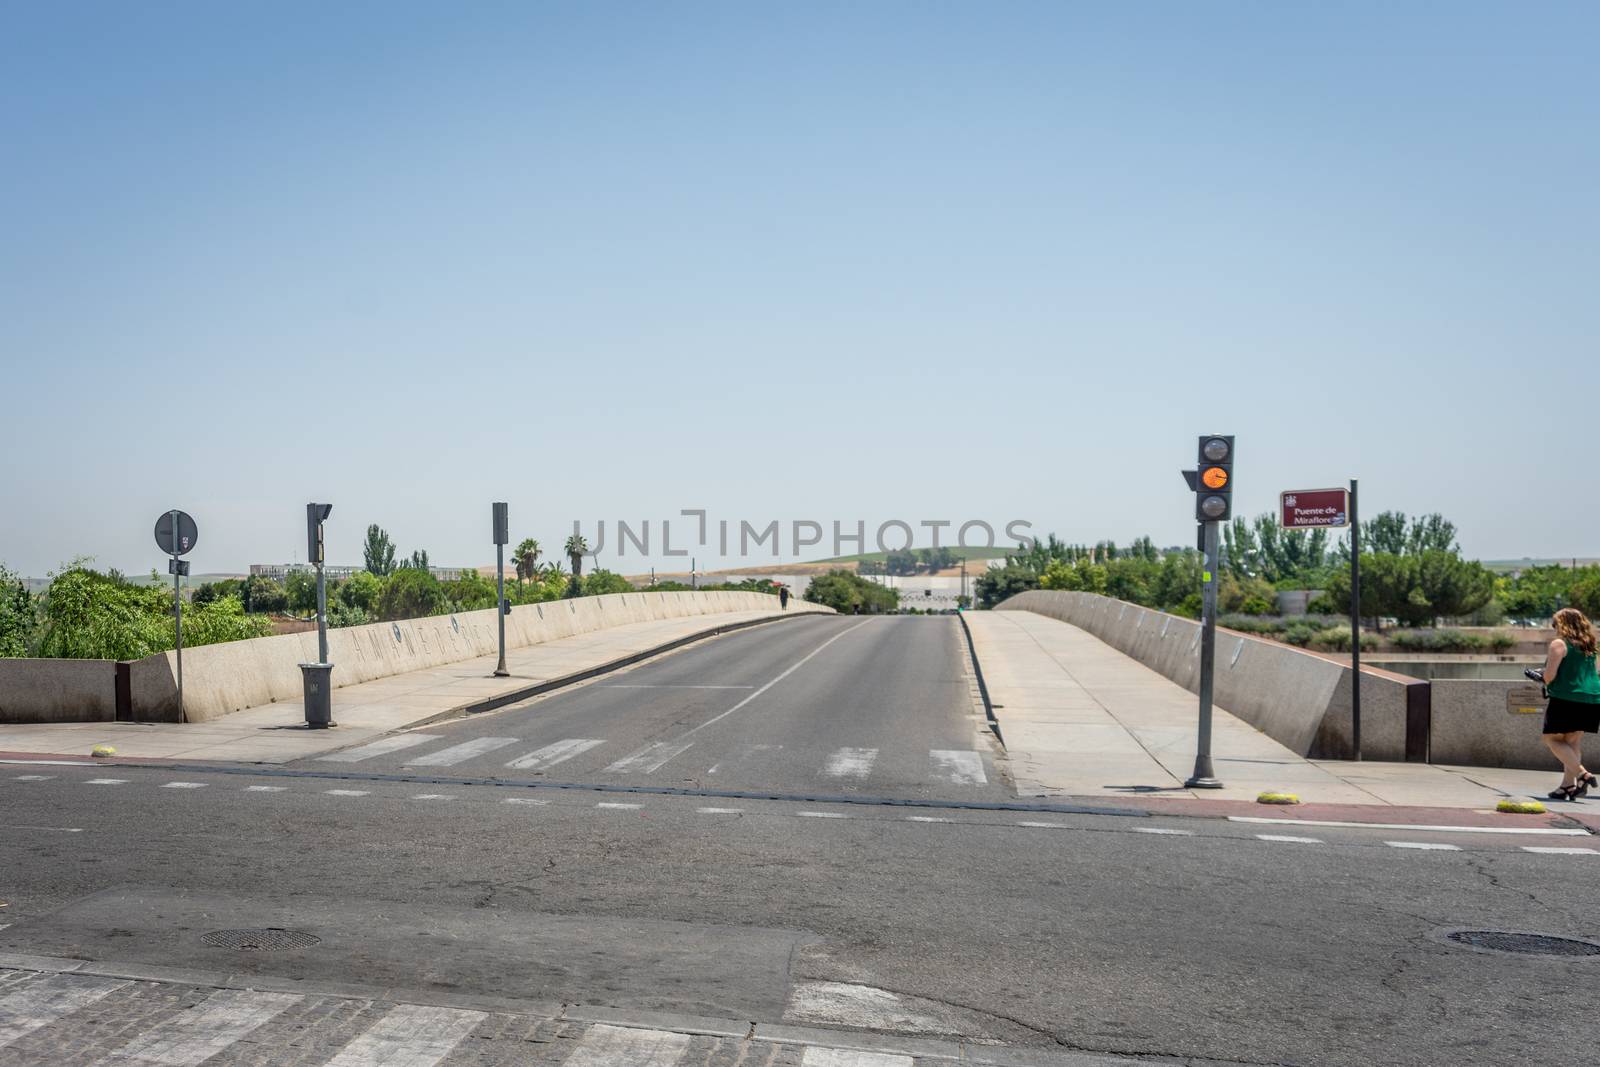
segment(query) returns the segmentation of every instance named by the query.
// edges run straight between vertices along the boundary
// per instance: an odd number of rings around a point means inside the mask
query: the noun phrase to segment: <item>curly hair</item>
[[[1552,622],[1557,635],[1579,649],[1587,655],[1595,655],[1597,648],[1597,640],[1596,633],[1588,618],[1578,609],[1568,607],[1557,611],[1553,617]]]

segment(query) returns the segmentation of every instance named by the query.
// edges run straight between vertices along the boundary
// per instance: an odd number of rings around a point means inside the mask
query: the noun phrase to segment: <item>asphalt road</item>
[[[1524,848],[1588,848],[1589,839],[1352,829],[961,808],[963,794],[1005,795],[987,755],[985,785],[959,787],[919,753],[974,740],[948,619],[806,621],[730,636],[613,679],[616,683],[761,685],[802,664],[745,707],[693,735],[693,746],[646,776],[690,780],[716,766],[734,782],[867,790],[914,789],[953,806],[924,808],[629,793],[626,772],[586,789],[516,784],[522,771],[450,786],[390,778],[404,763],[176,772],[162,767],[5,767],[0,769],[1,950],[214,968],[742,1018],[876,1025],[800,995],[848,982],[904,994],[919,1027],[1017,1044],[1261,1064],[1500,1064],[1572,1061],[1589,1057],[1598,960],[1490,954],[1440,940],[1448,928],[1523,929],[1590,938],[1600,935],[1600,853],[1525,852]],[[563,772],[576,784],[649,744],[675,743],[755,690],[626,691],[591,688],[437,732],[454,744],[485,736],[517,736],[479,768],[568,737],[604,738],[616,753]],[[319,931],[323,945],[283,955],[240,956],[198,944],[203,928],[284,924]],[[827,771],[838,748],[880,750],[866,776],[840,780]],[[929,667],[916,682],[881,660],[892,652]],[[748,746],[771,743],[789,755],[754,761]],[[856,696],[850,682],[886,696],[888,711]],[[925,703],[895,701],[894,692],[921,685]]]

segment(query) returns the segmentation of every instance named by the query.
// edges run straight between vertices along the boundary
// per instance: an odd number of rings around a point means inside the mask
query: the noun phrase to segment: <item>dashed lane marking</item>
[[[676,1067],[686,1053],[691,1040],[689,1035],[656,1030],[628,1028],[597,1024],[587,1031],[564,1062],[565,1067]]]
[[[827,1048],[813,1046],[807,1049],[802,1060],[802,1067],[913,1067],[914,1059],[907,1055]]]
[[[907,816],[906,821],[925,823],[948,823],[954,821],[944,817],[920,816]]]
[[[799,817],[834,819],[846,819],[850,817],[843,813],[811,811],[803,810],[796,813]]]
[[[421,1005],[399,1005],[389,1010],[384,1017],[340,1051],[325,1067],[433,1067],[448,1056],[487,1016],[486,1012]]]
[[[88,780],[85,784],[94,785],[115,785],[126,784],[127,780],[120,779],[100,778]]]
[[[1020,821],[1016,825],[1021,827],[1034,828],[1061,829],[1071,829],[1065,824],[1061,824],[1049,822],[1035,821]]]
[[[180,781],[166,783],[160,788],[171,789],[201,789],[206,788],[207,783]]]
[[[603,740],[595,739],[569,738],[543,747],[507,763],[508,768],[528,770],[543,770],[563,762],[605,743]]]
[[[971,750],[930,750],[930,757],[933,761],[935,774],[956,785],[982,786],[988,783],[979,753]]]
[[[140,1035],[100,1061],[106,1067],[118,1064],[171,1067],[195,1067],[218,1054],[302,999],[301,995],[224,989],[214,992],[198,1005],[188,1009]]]
[[[700,807],[696,809],[698,814],[742,814],[744,809],[734,808],[712,807]]]
[[[1194,832],[1189,830],[1161,827],[1135,827],[1133,831],[1141,833],[1160,835],[1179,836],[1194,836]]]
[[[676,689],[699,690],[748,690],[756,688],[750,685],[676,685],[612,684],[599,686],[595,688],[628,689]]]
[[[642,805],[634,803],[608,802],[600,802],[595,805],[597,809],[620,810],[638,810],[642,808]]]
[[[844,747],[831,754],[824,769],[824,773],[827,777],[864,779],[869,775],[879,754],[879,748],[866,748]]]
[[[511,737],[481,737],[406,761],[406,766],[451,766],[516,743],[520,739]]]
[[[348,763],[359,762],[443,739],[442,735],[434,735],[415,733],[407,733],[384,738],[367,744],[316,758],[319,762],[335,762]]]
[[[1322,839],[1291,835],[1258,834],[1254,836],[1259,840],[1267,842],[1313,844],[1321,844],[1325,843]]]
[[[246,787],[244,791],[251,792],[279,792],[286,791],[287,787],[277,786],[252,785]]]
[[[1387,841],[1384,844],[1394,848],[1420,850],[1449,851],[1462,851],[1459,845],[1429,842]]]
[[[414,795],[411,799],[425,801],[452,801],[456,799],[456,795],[448,794],[442,794],[429,793]]]
[[[1600,851],[1591,848],[1579,847],[1526,846],[1525,846],[1521,846],[1522,851],[1538,854],[1583,855],[1600,855]]]
[[[533,806],[546,806],[550,804],[550,801],[546,799],[513,797],[511,798],[506,798],[501,802],[505,804]]]
[[[0,997],[0,1049],[31,1033],[99,1000],[129,983],[124,980],[105,979],[67,974],[53,974],[31,979]]]
[[[324,790],[326,795],[346,797],[360,797],[370,795],[369,791],[338,789]]]
[[[1422,824],[1391,824],[1325,820],[1295,819],[1229,815],[1228,821],[1245,823],[1386,830],[1403,830],[1417,832],[1446,832],[1567,836],[1588,836],[1588,830],[1541,827],[1428,825]]]
[[[15,776],[14,780],[19,781],[43,781],[52,780],[57,776],[51,775],[22,775]]]

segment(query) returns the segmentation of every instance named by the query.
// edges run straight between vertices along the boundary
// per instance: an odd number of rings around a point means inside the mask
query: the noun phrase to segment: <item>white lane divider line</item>
[[[988,784],[980,754],[971,750],[930,750],[930,757],[934,763],[935,773],[955,785],[980,786]]]
[[[317,757],[317,761],[349,763],[358,762],[444,739],[442,735],[434,735],[415,733],[408,733],[383,738],[367,744],[328,755]]]
[[[1017,826],[1031,828],[1064,829],[1071,828],[1065,824],[1039,821],[1021,821],[1016,824]]]
[[[568,738],[543,747],[507,763],[508,768],[528,770],[541,770],[557,765],[603,744],[603,740],[594,739]]]
[[[801,817],[835,819],[846,819],[850,817],[844,813],[811,811],[803,810],[796,813]]]
[[[913,1067],[913,1057],[900,1054],[882,1053],[840,1049],[832,1049],[813,1046],[807,1049],[802,1060],[802,1067]]]
[[[634,684],[613,684],[597,686],[597,688],[628,689],[678,689],[701,690],[748,690],[756,688],[750,685],[656,685]]]
[[[1538,854],[1585,855],[1600,855],[1600,851],[1591,848],[1579,847],[1522,846],[1522,851]]]
[[[323,792],[328,795],[346,797],[359,797],[369,795],[369,791],[340,789],[330,789]]]
[[[214,992],[200,1004],[143,1033],[100,1061],[108,1067],[115,1064],[158,1065],[165,1067],[193,1067],[218,1054],[303,999],[301,995],[222,989]]]
[[[698,807],[696,813],[705,814],[742,814],[744,809],[734,808],[712,807]]]
[[[1403,849],[1448,851],[1461,851],[1460,846],[1451,844],[1428,842],[1384,841],[1390,847]]]
[[[642,808],[642,804],[634,803],[612,802],[600,802],[595,805],[597,809],[620,810],[638,810]]]
[[[944,817],[920,816],[907,816],[906,821],[922,823],[948,823],[954,820]]]
[[[246,786],[244,791],[251,792],[279,792],[286,791],[287,787],[279,786],[257,785]]]
[[[96,785],[115,785],[126,784],[127,780],[106,778],[89,779],[85,784]]]
[[[504,799],[501,803],[515,805],[538,806],[546,806],[551,802],[546,799],[513,797]]]
[[[674,758],[691,748],[693,742],[674,743],[663,742],[650,745],[605,767],[607,773],[623,774],[636,773],[653,773]]]
[[[720,721],[737,712],[787,677],[834,642],[873,620],[869,619],[848,628],[825,641],[811,652],[728,710],[687,731],[683,736],[687,737]]]
[[[878,757],[879,748],[863,748],[845,747],[837,750],[829,757],[823,773],[829,777],[863,779],[869,775]]]
[[[687,1051],[691,1040],[688,1034],[596,1024],[589,1028],[564,1062],[565,1067],[676,1067]]]
[[[129,984],[126,980],[94,978],[69,974],[53,974],[26,980],[12,991],[0,996],[0,1049],[33,1032],[69,1014],[96,1002],[113,991]]]
[[[206,783],[179,781],[175,781],[164,784],[161,788],[170,789],[202,789],[206,787]]]
[[[1194,836],[1194,831],[1173,828],[1161,827],[1135,827],[1134,831],[1140,833],[1159,835],[1180,836]]]
[[[19,781],[41,781],[52,780],[57,776],[51,775],[30,775],[15,776],[14,780]]]
[[[456,795],[446,794],[427,793],[413,796],[411,799],[425,801],[452,801],[456,799]]]
[[[486,1012],[419,1005],[399,1005],[392,1008],[376,1023],[342,1049],[325,1067],[433,1067],[448,1056],[487,1016]]]
[[[1491,826],[1470,826],[1367,823],[1348,821],[1294,819],[1230,815],[1227,820],[1235,822],[1313,827],[1333,827],[1382,830],[1402,830],[1418,832],[1445,832],[1561,836],[1589,836],[1588,830],[1541,827]]]
[[[408,766],[450,766],[497,750],[517,742],[519,738],[507,737],[481,737],[412,759],[404,762]]]
[[[1325,843],[1322,839],[1301,836],[1269,834],[1256,834],[1255,837],[1259,840],[1267,842],[1311,844],[1321,844]]]

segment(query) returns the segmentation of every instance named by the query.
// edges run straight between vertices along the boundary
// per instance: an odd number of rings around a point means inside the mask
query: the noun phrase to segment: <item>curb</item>
[[[998,721],[976,649],[974,639],[964,611],[958,611],[957,616],[960,621],[969,657],[990,728],[1004,748],[1005,742],[1001,727]]]
[[[1067,1052],[1043,1048],[1014,1048],[959,1040],[748,1020],[716,1019],[671,1012],[619,1009],[487,995],[447,993],[336,981],[298,980],[275,976],[0,952],[0,969],[73,974],[129,980],[411,1004],[526,1015],[627,1028],[660,1030],[753,1042],[793,1044],[940,1060],[954,1064],[980,1064],[989,1067],[1115,1067],[1137,1063],[1195,1063],[1165,1057],[1133,1059],[1113,1053]],[[1206,1061],[1219,1067],[1244,1067],[1221,1061]]]

